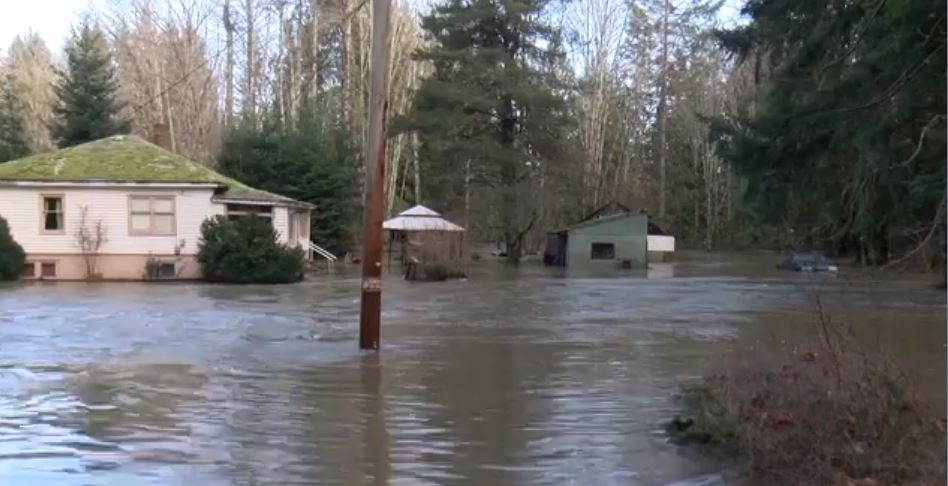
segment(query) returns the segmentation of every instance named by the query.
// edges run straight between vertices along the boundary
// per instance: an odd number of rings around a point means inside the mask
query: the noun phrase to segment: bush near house
[[[201,238],[199,242],[198,258],[206,281],[247,284],[254,283],[265,283],[269,284],[297,282],[303,279],[304,256],[301,250],[288,247],[278,242],[276,233],[269,222],[256,217],[249,217],[231,220],[220,215],[203,221],[201,228]]]
[[[14,280],[18,278],[23,268],[25,261],[25,253],[23,249],[12,237],[8,223],[3,217],[0,217],[0,280]]]

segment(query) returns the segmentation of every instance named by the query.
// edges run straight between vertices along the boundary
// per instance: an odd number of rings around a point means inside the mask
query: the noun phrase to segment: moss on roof
[[[66,148],[34,155],[0,164],[0,181],[66,182],[134,182],[201,183],[217,183],[223,190],[214,197],[226,199],[237,199],[290,204],[299,202],[286,197],[255,189],[216,172],[203,165],[143,140],[137,136],[121,135],[101,139]]]

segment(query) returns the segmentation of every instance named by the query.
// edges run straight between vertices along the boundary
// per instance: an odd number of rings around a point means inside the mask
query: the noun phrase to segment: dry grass
[[[672,425],[673,437],[705,443],[705,451],[735,455],[746,461],[750,478],[761,484],[870,486],[877,485],[914,485],[945,484],[946,470],[945,422],[917,398],[909,381],[890,358],[881,353],[869,352],[856,341],[850,328],[832,321],[820,307],[816,338],[809,342],[787,343],[778,352],[747,357],[742,364],[708,376],[698,384],[686,387],[683,398],[693,417],[686,421],[677,419]]]

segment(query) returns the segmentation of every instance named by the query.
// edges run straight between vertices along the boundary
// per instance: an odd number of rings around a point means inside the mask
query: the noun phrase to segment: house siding
[[[76,233],[80,225],[82,208],[87,207],[87,225],[91,226],[101,220],[106,230],[106,240],[98,254],[124,255],[173,254],[190,255],[196,254],[201,224],[208,216],[223,214],[224,206],[211,202],[212,188],[173,189],[159,188],[85,188],[67,187],[59,188],[1,187],[0,192],[0,214],[9,222],[13,238],[21,244],[28,255],[59,254],[78,254],[79,250],[76,239]],[[131,195],[154,196],[173,196],[175,204],[175,222],[176,234],[167,236],[137,236],[129,234],[129,199]],[[63,196],[64,218],[64,232],[55,234],[48,234],[40,232],[41,218],[41,195],[59,195]]]
[[[576,228],[569,232],[567,247],[567,264],[571,266],[578,265],[594,265],[619,261],[628,260],[644,266],[647,262],[647,215],[629,215],[625,217],[612,219]],[[591,247],[593,243],[613,243],[615,250],[614,260],[591,260]]]
[[[139,280],[146,279],[146,266],[151,258],[162,264],[173,263],[175,267],[175,279],[200,279],[202,275],[200,265],[195,255],[162,255],[158,254],[144,255],[99,254],[94,260],[95,273],[101,278],[109,280]],[[88,278],[85,258],[77,254],[27,254],[27,264],[55,263],[56,267],[56,275],[52,278],[44,278],[40,276],[40,268],[36,266],[36,278],[26,280],[84,280]]]
[[[278,242],[288,245],[289,225],[288,207],[274,207],[272,220],[273,226],[277,233]]]

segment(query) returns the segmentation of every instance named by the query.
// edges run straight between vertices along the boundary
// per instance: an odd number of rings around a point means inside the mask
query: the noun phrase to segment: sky
[[[71,26],[81,17],[83,13],[96,6],[104,4],[104,0],[0,0],[2,14],[0,14],[0,47],[4,50],[8,47],[15,36],[25,34],[31,30],[40,34],[51,50],[59,51],[67,39]]]
[[[0,0],[0,51],[5,51],[15,36],[25,34],[31,31],[38,32],[52,52],[60,52],[70,32],[70,27],[76,23],[85,13],[104,6],[108,0]],[[736,22],[739,15],[739,9],[744,0],[725,0],[720,16],[727,23]],[[432,1],[413,0],[431,4]]]

